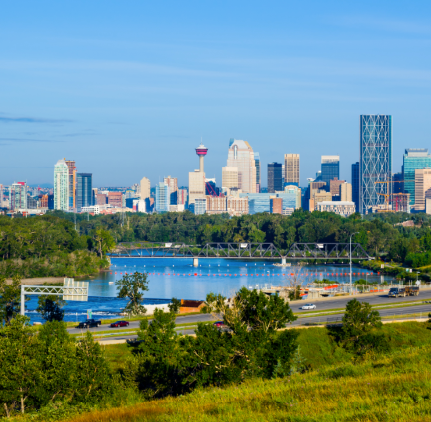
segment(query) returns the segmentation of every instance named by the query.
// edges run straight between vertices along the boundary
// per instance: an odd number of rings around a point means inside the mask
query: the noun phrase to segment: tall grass
[[[251,380],[241,385],[222,389],[217,388],[195,391],[187,396],[143,403],[128,407],[117,408],[85,414],[73,419],[73,422],[90,422],[190,421],[298,421],[431,421],[431,355],[429,347],[402,349],[386,357],[377,358],[370,356],[360,362],[347,362],[302,374],[267,381]]]

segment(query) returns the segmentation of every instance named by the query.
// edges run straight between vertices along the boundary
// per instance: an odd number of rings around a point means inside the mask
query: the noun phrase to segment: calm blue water
[[[220,293],[227,296],[244,286],[284,285],[290,271],[288,267],[283,268],[274,266],[273,262],[265,260],[260,261],[215,259],[199,259],[199,268],[192,267],[193,260],[189,258],[143,258],[139,259],[117,258],[112,258],[111,270],[85,280],[90,282],[88,302],[75,302],[69,301],[65,308],[66,315],[65,319],[69,321],[85,320],[87,310],[92,309],[94,318],[112,318],[119,314],[127,301],[123,299],[116,299],[117,291],[115,281],[121,279],[125,273],[132,273],[136,271],[149,273],[149,291],[145,292],[146,300],[146,304],[167,303],[173,297],[181,299],[204,299],[209,292]],[[349,266],[347,260],[344,264],[328,266],[324,265],[309,266],[303,267],[304,284],[317,279],[327,278],[338,283],[349,283]],[[382,277],[361,268],[353,266],[353,279],[366,278],[371,281],[383,281]],[[37,298],[33,297],[26,305],[31,321],[40,321],[40,316],[34,311],[37,306]],[[369,272],[368,276],[361,274]]]

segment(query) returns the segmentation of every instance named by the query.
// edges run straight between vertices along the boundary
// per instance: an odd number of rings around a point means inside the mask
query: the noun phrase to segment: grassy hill
[[[308,372],[268,381],[250,380],[238,386],[197,390],[186,396],[139,403],[134,405],[87,413],[72,419],[73,422],[91,422],[189,421],[301,421],[431,421],[431,332],[424,323],[387,324],[383,329],[389,337],[392,350],[387,356],[368,355],[358,361],[338,346],[327,330],[322,328],[302,329],[299,339],[302,354],[309,368]],[[106,347],[106,353],[115,368],[120,368],[124,357],[129,351],[125,345]]]

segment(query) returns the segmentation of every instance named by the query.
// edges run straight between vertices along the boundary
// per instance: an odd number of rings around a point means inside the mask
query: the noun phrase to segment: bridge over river
[[[348,259],[363,260],[375,259],[368,255],[359,243],[293,243],[288,250],[280,250],[271,243],[207,243],[203,245],[189,245],[178,242],[141,242],[118,243],[115,252],[110,254],[110,258],[192,258],[194,266],[198,265],[198,258],[254,259],[266,259],[270,260],[281,259],[282,264],[286,264],[287,260],[344,260]]]

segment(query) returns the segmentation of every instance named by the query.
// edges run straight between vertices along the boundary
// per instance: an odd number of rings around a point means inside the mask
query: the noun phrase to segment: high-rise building
[[[425,211],[425,207],[426,199],[431,197],[431,168],[427,168],[423,169],[415,169],[415,188],[414,209],[417,211]]]
[[[229,149],[227,163],[227,167],[238,167],[238,186],[243,192],[252,193],[256,193],[256,167],[253,149],[251,147],[248,142],[241,140],[234,140]]]
[[[111,191],[109,192],[108,193],[108,204],[115,208],[122,208],[123,206],[123,196],[122,192],[119,192]]]
[[[94,205],[106,205],[107,203],[107,195],[103,193],[98,193],[96,197],[96,204]]]
[[[69,186],[69,209],[73,209],[76,208],[76,174],[77,172],[76,165],[75,161],[71,160],[65,160],[66,165],[68,166]]]
[[[390,182],[392,174],[392,117],[389,115],[360,115],[360,169],[359,212],[363,215],[383,207],[386,198],[380,194],[391,194],[391,183],[379,183],[382,182]]]
[[[236,167],[223,167],[222,170],[222,188],[230,188],[228,189],[234,188],[238,189],[238,168]]]
[[[56,210],[68,211],[70,207],[69,204],[70,199],[69,190],[69,169],[67,165],[65,159],[58,161],[54,168],[54,206]]]
[[[339,192],[340,197],[340,201],[347,202],[352,202],[352,185],[349,183],[345,182],[340,185],[340,194]]]
[[[93,205],[92,177],[92,174],[88,173],[77,173],[76,180],[77,178],[76,197],[76,207],[78,212],[81,212],[83,207],[89,207]]]
[[[404,183],[403,174],[402,172],[398,172],[393,174],[393,193],[395,194],[404,193]]]
[[[205,192],[207,196],[210,195],[214,195],[219,196],[220,192],[220,188],[216,186],[216,180],[215,178],[209,179],[206,178],[205,181]]]
[[[352,164],[351,175],[352,183],[352,200],[355,204],[356,208],[356,212],[359,212],[359,179],[360,175],[359,166],[359,162],[355,162],[357,163]]]
[[[431,168],[431,156],[428,152],[428,149],[406,149],[403,158],[403,171],[404,189],[404,193],[410,193],[410,205],[415,204],[415,170],[418,169]],[[400,183],[395,183],[394,185],[400,185]]]
[[[301,189],[295,185],[287,185],[282,192],[276,192],[277,196],[278,197],[283,199],[283,211],[289,209],[293,209],[293,210],[297,209],[301,207]]]
[[[27,209],[27,187],[26,182],[14,182],[9,189],[9,206],[11,210]]]
[[[169,212],[170,198],[170,190],[169,185],[161,182],[156,185],[155,211],[159,213],[165,212]]]
[[[207,204],[207,200],[205,196],[204,198],[196,198],[194,204],[193,210],[195,215],[201,215],[206,213]]]
[[[256,193],[259,193],[261,188],[261,169],[260,154],[257,152],[254,153],[254,154],[256,170]]]
[[[272,196],[270,199],[270,213],[273,214],[282,214],[283,208],[283,199],[278,197]]]
[[[186,205],[187,203],[187,198],[188,192],[186,188],[181,188],[179,189],[178,190],[177,201],[177,205]]]
[[[4,185],[0,184],[0,208],[4,207],[3,206],[3,186]]]
[[[268,166],[268,193],[273,193],[277,191],[282,191],[283,189],[282,176],[282,164],[276,163],[269,163]]]
[[[199,171],[198,169],[193,172],[189,172],[189,196],[188,203],[189,205],[194,204],[196,198],[204,198],[206,193],[205,184],[205,173]]]
[[[326,189],[328,190],[330,187],[330,180],[335,178],[339,179],[339,155],[333,155],[331,156],[321,156],[321,173],[320,177],[322,181],[326,183]]]
[[[169,176],[164,178],[164,183],[168,185],[170,189],[170,205],[177,205],[178,199],[178,178]]]
[[[342,180],[338,180],[338,179],[336,176],[335,178],[330,180],[330,188],[329,190],[332,196],[335,196],[340,195],[340,186],[347,181]]]
[[[228,212],[230,216],[236,216],[247,215],[249,212],[249,205],[248,198],[242,198],[229,196],[226,198],[227,206],[227,212]]]
[[[285,174],[284,176],[286,185],[292,185],[299,186],[300,178],[300,154],[284,154],[285,168]]]
[[[140,198],[143,200],[149,199],[151,196],[150,180],[146,177],[143,177],[140,182]]]

